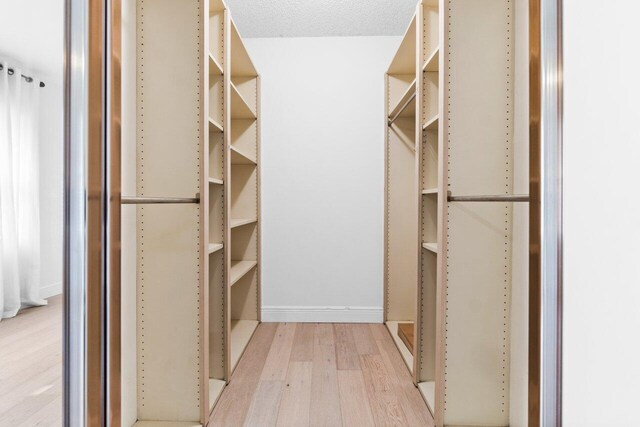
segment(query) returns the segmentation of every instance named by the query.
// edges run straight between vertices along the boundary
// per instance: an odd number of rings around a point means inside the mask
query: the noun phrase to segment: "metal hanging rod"
[[[388,120],[388,125],[390,126],[400,115],[409,105],[416,97],[416,93],[414,92],[410,97],[403,105],[400,109],[392,118]]]
[[[34,81],[34,79],[32,77],[21,74],[21,77],[25,79],[26,82],[30,83]],[[8,75],[12,75],[15,73],[14,69],[10,68],[8,68],[7,71]],[[39,82],[39,87],[45,87],[45,83],[43,82]],[[1,63],[0,65],[0,70],[1,72],[4,68],[4,67]]]
[[[516,195],[491,195],[469,196],[452,196],[449,191],[447,198],[449,202],[529,202],[529,196],[520,194]]]
[[[200,204],[200,199],[199,194],[196,194],[196,197],[192,198],[161,197],[121,197],[121,204]]]

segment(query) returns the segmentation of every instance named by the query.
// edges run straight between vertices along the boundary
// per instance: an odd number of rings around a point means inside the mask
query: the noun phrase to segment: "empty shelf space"
[[[211,411],[215,405],[226,385],[226,383],[224,380],[214,379],[209,378],[209,410]]]
[[[212,184],[219,185],[223,185],[223,180],[221,179],[209,177],[208,180],[209,183]]]
[[[435,382],[431,381],[426,382],[420,382],[418,385],[419,390],[423,397],[423,398],[427,404],[428,408],[432,414],[434,414],[435,404]]]
[[[249,105],[233,83],[231,83],[231,119],[256,119],[256,113]]]
[[[236,219],[231,219],[230,224],[231,224],[231,228],[239,227],[245,225],[255,223],[257,222],[257,218],[240,218]]]
[[[439,115],[435,115],[435,116],[428,120],[427,121],[427,122],[423,124],[423,130],[437,130],[439,125]]]
[[[257,261],[231,261],[230,278],[230,286],[232,286],[237,282],[245,275],[255,267],[257,266]]]
[[[253,159],[246,154],[241,151],[237,148],[231,145],[231,164],[257,165],[257,161]]]
[[[399,323],[412,323],[412,321],[388,321],[385,323],[390,333],[408,368],[413,373],[413,356],[406,346],[402,341],[397,332]]]
[[[410,116],[412,110],[415,115],[415,108],[409,108],[407,104],[415,103],[416,89],[416,82],[414,79],[402,96],[398,101],[394,108],[390,111],[389,115],[389,119],[393,120],[397,116],[401,117]]]
[[[425,195],[437,194],[438,192],[438,188],[436,187],[432,188],[427,188],[422,190],[422,194]]]
[[[221,243],[210,243],[208,246],[208,253],[211,254],[223,249],[224,245]]]
[[[231,371],[233,371],[247,346],[253,334],[259,323],[257,320],[231,320]]]
[[[220,133],[223,132],[223,126],[215,120],[211,118],[209,118],[209,131],[212,132]]]
[[[439,47],[436,47],[435,49],[430,55],[427,59],[423,67],[423,71],[428,72],[435,72],[439,71]]]
[[[210,51],[209,56],[209,75],[223,75],[223,70],[220,64],[213,54]]]
[[[437,243],[426,243],[426,242],[422,244],[423,249],[425,249],[434,253],[438,253],[438,247]]]

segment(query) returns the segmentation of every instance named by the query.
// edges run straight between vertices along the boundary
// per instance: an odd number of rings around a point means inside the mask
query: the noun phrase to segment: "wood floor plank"
[[[362,355],[361,360],[362,372],[374,419],[376,426],[405,426],[409,425],[400,401],[396,386],[397,379],[391,367],[387,368],[382,355]]]
[[[276,425],[282,427],[286,427],[309,426],[310,422],[311,388],[312,376],[312,362],[290,362],[287,377],[281,401]]]
[[[249,408],[258,385],[259,379],[279,324],[273,323],[261,323],[256,330],[229,383],[223,392],[210,417],[210,425],[224,427],[239,427],[243,425]]]
[[[359,355],[376,354],[380,354],[376,343],[372,336],[370,328],[368,324],[352,324],[351,327],[352,333],[357,351]]]
[[[254,394],[244,425],[246,427],[270,427],[276,425],[278,410],[282,395],[284,383],[281,381],[260,381]]]
[[[274,380],[285,381],[287,372],[295,335],[296,327],[296,323],[281,323],[278,327],[277,331],[270,348],[260,379],[263,381],[270,381]]]
[[[296,325],[296,331],[290,359],[292,361],[312,361],[313,357],[313,345],[317,324],[313,323],[304,323]]]
[[[338,370],[338,379],[342,418],[344,426],[358,426],[362,427],[369,426],[374,426],[373,417],[363,378],[362,371],[358,370]]]
[[[384,324],[380,323],[376,324],[370,324],[368,325],[372,334],[372,336],[374,340],[385,339],[388,335],[388,330]]]
[[[335,342],[337,369],[340,370],[360,370],[359,356],[355,346],[354,339],[351,328],[351,325],[341,324],[334,324]]]
[[[314,345],[329,345],[333,347],[335,346],[335,341],[334,328],[332,324],[325,323],[321,323],[316,326],[315,334]]]
[[[335,342],[333,339],[333,328],[317,328],[314,346],[314,352],[312,372],[312,397],[310,412],[310,427],[338,427],[342,426],[341,408],[337,372]]]

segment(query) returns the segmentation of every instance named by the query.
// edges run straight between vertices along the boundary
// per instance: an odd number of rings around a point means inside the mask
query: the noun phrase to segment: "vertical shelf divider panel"
[[[204,197],[204,204],[172,204],[140,205],[136,207],[137,235],[137,412],[139,425],[176,425],[183,422],[193,426],[207,422],[203,400],[206,396],[206,362],[203,358],[206,341],[206,302],[204,274],[207,252],[202,236],[206,233],[206,171],[205,167],[208,119],[205,105],[207,77],[204,73],[207,57],[204,40],[206,12],[201,1],[163,0],[137,0],[136,8],[137,32],[136,40],[137,60],[137,196],[156,197]]]

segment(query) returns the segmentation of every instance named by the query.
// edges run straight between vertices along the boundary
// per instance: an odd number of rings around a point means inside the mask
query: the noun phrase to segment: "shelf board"
[[[432,188],[427,188],[422,190],[422,194],[424,195],[437,194],[438,192],[438,188],[436,187]]]
[[[392,61],[388,69],[388,74],[415,74],[416,70],[416,32],[417,28],[416,15],[414,14],[413,18],[406,30]],[[423,26],[421,22],[419,26]]]
[[[208,181],[211,184],[219,185],[223,185],[223,180],[221,179],[210,177],[209,176]]]
[[[223,75],[223,69],[215,57],[212,52],[209,52],[209,75]]]
[[[220,133],[224,132],[223,131],[223,126],[215,120],[211,118],[209,118],[209,132]]]
[[[397,332],[399,323],[412,323],[412,321],[387,321],[385,324],[390,333],[408,368],[410,372],[413,372],[413,356],[402,341]]]
[[[230,146],[231,154],[231,164],[242,165],[255,165],[258,163],[254,159],[250,158],[247,154],[244,153],[234,146]]]
[[[223,380],[209,378],[209,410],[211,411],[215,405],[226,385],[226,382]]]
[[[437,254],[438,252],[438,250],[437,243],[429,243],[423,242],[422,245],[423,249],[425,249],[432,252]]]
[[[423,124],[423,130],[438,130],[439,122],[439,115],[436,114],[434,117],[430,118],[427,122]]]
[[[239,227],[245,225],[255,223],[257,222],[257,218],[240,218],[236,219],[231,219],[230,224],[231,224],[231,228]]]
[[[241,77],[239,76],[253,77],[258,75],[257,71],[248,53],[233,19],[230,20],[231,26],[231,48],[230,69],[232,77]]]
[[[437,46],[428,58],[425,63],[423,67],[423,71],[428,72],[438,72],[439,70],[439,47]]]
[[[259,323],[257,320],[231,320],[231,373],[235,368]]]
[[[416,80],[414,79],[400,99],[398,101],[394,108],[390,111],[389,115],[389,119],[394,118],[406,103],[413,97],[411,104],[402,111],[398,117],[408,117],[415,116],[415,106],[416,84]]]
[[[209,243],[208,248],[208,253],[211,254],[216,252],[222,250],[224,245],[220,243]]]
[[[231,88],[231,119],[256,119],[256,112],[252,109],[244,98],[240,93],[235,85],[231,82],[230,84]]]
[[[230,286],[232,286],[236,283],[245,275],[255,267],[257,266],[257,261],[231,261],[230,278]]]
[[[195,422],[168,421],[137,421],[132,427],[202,427],[202,424]]]
[[[433,416],[435,408],[435,382],[431,381],[426,382],[422,382],[418,383],[418,388],[430,411]]]

